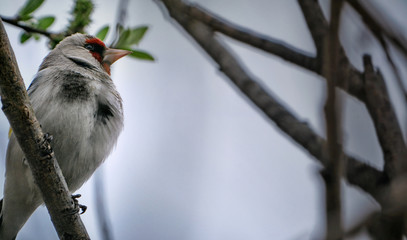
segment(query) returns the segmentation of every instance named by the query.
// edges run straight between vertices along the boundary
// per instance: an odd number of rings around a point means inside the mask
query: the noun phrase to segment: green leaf
[[[143,37],[146,31],[148,30],[148,26],[142,26],[131,29],[127,29],[121,32],[118,42],[115,45],[115,47],[120,48],[130,48],[134,45],[137,45]]]
[[[147,52],[139,50],[137,50],[131,49],[129,50],[133,52],[128,56],[132,56],[131,57],[143,60],[155,61],[154,57],[150,54]]]
[[[103,41],[104,41],[105,38],[109,30],[109,26],[107,25],[105,26],[99,30],[96,34],[96,37]]]
[[[121,34],[123,32],[124,28],[122,25],[118,24],[118,26],[117,26],[119,34]]]
[[[34,17],[30,15],[27,15],[23,16],[19,16],[19,19],[22,21],[27,21],[33,18]]]
[[[138,44],[143,37],[147,30],[148,30],[148,26],[141,26],[136,28],[135,28],[130,31],[130,35],[127,41],[129,45],[129,46],[136,45]]]
[[[40,35],[36,34],[33,34],[33,36],[36,41],[40,40]]]
[[[55,20],[55,17],[51,16],[45,16],[47,17],[43,17],[39,19],[38,20],[37,27],[38,29],[45,30],[52,25]]]
[[[35,11],[37,8],[41,6],[44,1],[45,0],[28,0],[25,4],[20,10],[18,14],[18,15],[23,17],[28,15]]]
[[[20,43],[23,43],[30,39],[32,36],[32,34],[25,32],[23,32],[20,36]]]
[[[117,42],[114,46],[116,48],[127,48],[131,46],[127,46],[127,39],[129,38],[130,34],[130,30],[128,29],[124,30],[120,33],[120,34],[119,38]]]

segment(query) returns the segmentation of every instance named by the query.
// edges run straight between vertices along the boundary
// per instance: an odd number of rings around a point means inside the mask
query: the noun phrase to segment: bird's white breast
[[[113,148],[122,129],[123,123],[123,116],[120,97],[113,84],[89,77],[85,74],[74,72],[70,70],[58,71],[51,69],[44,69],[38,73],[36,81],[29,92],[34,111],[45,133],[53,134],[52,146],[62,171],[71,191],[74,191],[82,185],[105,159]],[[76,79],[68,79],[73,77]]]

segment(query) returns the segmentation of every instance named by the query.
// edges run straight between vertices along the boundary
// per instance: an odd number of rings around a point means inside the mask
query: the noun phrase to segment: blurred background
[[[150,27],[140,46],[156,58],[155,63],[125,58],[113,64],[112,77],[124,101],[125,127],[113,152],[96,174],[104,183],[103,197],[114,239],[173,240],[320,239],[324,233],[324,189],[319,173],[321,165],[288,138],[270,122],[240,93],[186,34],[163,13],[155,1],[129,1],[127,25],[146,25]],[[224,37],[224,39],[252,74],[302,120],[307,121],[318,134],[325,136],[323,105],[325,97],[325,79],[259,50]],[[291,44],[307,52],[314,53],[315,48],[298,3],[293,0],[200,0],[194,1],[231,21]],[[341,41],[352,63],[361,71],[363,53],[369,53],[390,84],[389,88],[400,122],[406,122],[406,106],[400,103],[402,96],[381,47],[364,26],[360,18],[348,5],[344,7],[341,25]],[[383,160],[372,123],[363,104],[349,96],[343,96],[344,147],[346,152],[359,157],[377,168],[382,169]],[[40,42],[29,40],[24,46],[19,43],[20,29],[4,24],[27,87],[31,81],[48,50],[45,37]],[[378,207],[375,201],[358,189],[350,187],[343,182],[344,224],[348,228]],[[42,206],[32,216],[19,234],[17,239],[57,239],[57,235],[50,220],[46,208]],[[369,1],[402,34],[407,35],[407,0]],[[92,239],[102,239],[96,213],[94,176],[77,193],[83,194],[80,203],[89,206],[82,218]],[[119,1],[98,0],[88,32],[94,34],[102,25],[115,23]],[[57,15],[56,21],[50,30],[59,31],[67,24],[74,1],[49,1],[41,6],[36,15]],[[3,191],[5,155],[9,125],[4,115],[0,113],[0,190]],[[13,16],[23,4],[25,0],[0,0],[0,15]],[[407,79],[406,60],[393,51],[403,78]],[[329,1],[321,0],[321,4],[326,14],[329,8]],[[363,232],[353,239],[370,239]],[[407,124],[401,124],[405,133]],[[110,42],[112,34],[105,41]]]

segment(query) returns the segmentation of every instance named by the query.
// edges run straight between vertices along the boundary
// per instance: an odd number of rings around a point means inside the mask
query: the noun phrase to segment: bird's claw
[[[47,133],[44,134],[44,139],[49,143],[51,143],[52,139],[53,141],[53,136],[51,134]]]
[[[79,205],[79,201],[76,199],[81,197],[81,194],[76,194],[71,196],[74,202],[74,209],[75,209],[72,213],[72,214],[76,214],[76,213],[82,214],[86,212],[87,208],[87,206],[80,204]],[[79,213],[80,209],[82,211]]]
[[[43,155],[43,157],[49,158],[53,158],[52,157],[51,153],[53,152],[52,147],[51,148],[50,144],[53,138],[53,136],[48,133],[46,133],[45,132],[44,137],[41,143],[41,151]]]

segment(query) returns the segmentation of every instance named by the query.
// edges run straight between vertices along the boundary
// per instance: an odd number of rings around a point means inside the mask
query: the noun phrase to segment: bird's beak
[[[107,73],[110,75],[110,67],[114,62],[123,57],[131,53],[131,51],[124,50],[118,49],[112,49],[108,48],[104,53],[104,57],[102,61],[102,64]]]

